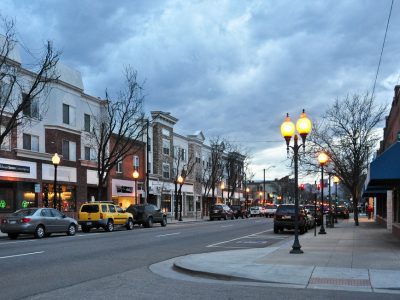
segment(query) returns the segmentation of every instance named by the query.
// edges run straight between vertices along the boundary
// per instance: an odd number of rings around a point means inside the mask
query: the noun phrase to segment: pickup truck
[[[275,214],[277,209],[277,205],[270,204],[272,205],[267,205],[266,207],[266,211],[265,216],[268,217],[274,217]]]

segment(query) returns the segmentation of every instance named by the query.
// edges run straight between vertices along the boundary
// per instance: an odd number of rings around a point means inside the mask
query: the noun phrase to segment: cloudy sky
[[[123,66],[132,65],[138,72],[140,80],[145,80],[146,112],[153,110],[169,111],[180,120],[175,128],[179,133],[188,134],[201,129],[207,137],[220,136],[251,150],[253,167],[257,179],[262,179],[262,168],[268,168],[267,179],[288,175],[285,144],[279,133],[279,127],[287,111],[296,120],[304,107],[312,120],[318,120],[331,102],[350,93],[362,93],[372,90],[391,2],[387,0],[268,1],[264,0],[245,1],[237,0],[223,1],[135,0],[47,0],[2,0],[0,6],[1,16],[15,19],[20,42],[29,49],[38,50],[46,40],[52,40],[55,47],[62,51],[62,62],[82,72],[86,94],[103,97],[105,88],[118,89],[121,83]],[[400,2],[395,0],[376,89],[376,101],[390,105],[400,73]]]

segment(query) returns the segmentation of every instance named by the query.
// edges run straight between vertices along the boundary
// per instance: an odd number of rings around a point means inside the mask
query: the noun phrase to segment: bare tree
[[[211,205],[215,203],[215,190],[218,184],[222,179],[224,167],[224,160],[225,142],[218,137],[210,140],[211,152],[208,161],[204,164],[201,176],[201,180],[203,187],[204,192],[203,197],[203,216],[205,212],[204,208],[209,206],[207,201],[210,191],[211,193],[212,201]]]
[[[175,219],[178,219],[178,203],[177,194],[181,195],[181,189],[187,177],[191,175],[194,170],[196,163],[195,157],[191,154],[187,159],[186,150],[175,145],[174,149],[173,158],[174,177],[175,197],[174,212],[175,210]],[[182,198],[179,202],[180,211],[182,214]],[[178,176],[182,176],[183,181],[180,184],[178,181]],[[177,189],[179,185],[179,190]]]
[[[106,103],[99,115],[94,117],[94,127],[91,136],[97,152],[98,195],[98,200],[102,200],[102,191],[107,182],[111,170],[128,155],[135,151],[132,146],[140,144],[141,137],[145,129],[145,123],[143,109],[143,102],[144,100],[142,84],[138,83],[137,78],[137,73],[133,68],[129,66],[125,68],[125,88],[118,93],[115,100],[110,99],[108,92],[106,90]]]
[[[17,42],[14,22],[6,19],[1,19],[4,35],[0,37],[0,146],[2,145],[7,136],[19,127],[28,124],[32,117],[39,119],[45,110],[44,101],[39,101],[40,96],[46,92],[50,84],[59,78],[56,71],[56,66],[59,60],[60,52],[55,51],[51,42],[48,41],[40,58],[36,58],[34,66],[32,70],[28,71],[22,68],[19,62],[15,60]]]
[[[353,200],[355,225],[359,226],[357,208],[368,164],[368,159],[376,146],[380,138],[375,129],[376,125],[381,121],[385,112],[385,106],[376,106],[373,100],[368,93],[361,95],[355,94],[351,96],[347,96],[342,100],[336,99],[335,103],[328,109],[323,118],[322,122],[314,124],[313,130],[308,141],[315,159],[317,153],[321,151],[326,151],[330,158],[335,173],[340,179],[342,184],[350,191]]]
[[[240,154],[238,150],[230,151],[227,155],[225,162],[225,166],[227,175],[228,199],[231,199],[234,195],[236,191],[242,188],[242,184],[244,175],[243,170],[244,172],[244,167],[245,155]]]

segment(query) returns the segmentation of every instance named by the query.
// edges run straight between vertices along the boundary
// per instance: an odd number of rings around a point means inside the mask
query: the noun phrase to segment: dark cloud
[[[63,61],[82,72],[86,92],[95,96],[103,96],[106,87],[116,90],[121,86],[123,66],[130,64],[137,69],[141,80],[146,80],[146,110],[168,110],[180,120],[176,128],[186,133],[202,130],[208,136],[224,136],[236,141],[243,141],[253,152],[256,171],[285,159],[284,144],[258,142],[280,140],[279,127],[287,111],[296,119],[304,107],[312,118],[317,120],[332,101],[349,93],[371,90],[376,70],[390,6],[390,1],[236,1],[76,1],[68,0],[50,1],[7,0],[2,3],[1,14],[16,19],[20,38],[26,47],[36,48],[50,38],[63,52]],[[377,102],[390,102],[399,72],[399,35],[400,19],[396,17],[400,10],[399,4],[395,3],[376,91]],[[288,170],[280,168],[271,169],[271,176],[288,174]]]

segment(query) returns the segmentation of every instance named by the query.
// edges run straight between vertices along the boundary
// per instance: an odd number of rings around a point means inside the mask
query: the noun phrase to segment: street
[[[237,219],[236,220],[171,224],[166,227],[156,226],[150,229],[136,226],[133,231],[120,230],[109,233],[100,230],[85,234],[80,232],[75,236],[56,235],[40,240],[27,236],[14,241],[4,238],[0,239],[0,261],[2,273],[0,284],[3,299],[119,299],[123,298],[140,299],[209,299],[213,298],[226,299],[265,299],[267,294],[272,298],[298,299],[311,297],[324,299],[331,298],[373,299],[376,294],[321,290],[284,289],[277,287],[269,287],[252,284],[229,284],[225,282],[196,280],[187,281],[161,276],[150,271],[149,267],[153,264],[187,254],[259,247],[266,247],[275,243],[291,239],[294,235],[290,233],[274,235],[272,231],[272,219],[263,218]]]

